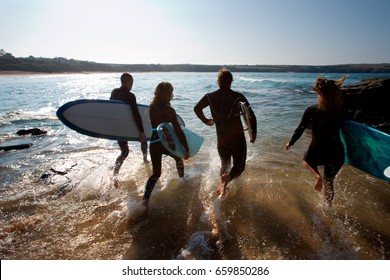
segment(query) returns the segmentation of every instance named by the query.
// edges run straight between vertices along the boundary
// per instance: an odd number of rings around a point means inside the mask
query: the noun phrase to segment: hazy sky
[[[134,64],[141,63],[152,63],[171,64],[180,63],[203,64],[268,64],[323,65],[351,63],[390,63],[390,0],[187,0],[0,0],[0,48],[18,57],[62,57],[108,63]]]

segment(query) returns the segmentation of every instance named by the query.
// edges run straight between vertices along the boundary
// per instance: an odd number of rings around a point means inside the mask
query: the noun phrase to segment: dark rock
[[[17,144],[3,145],[3,143],[0,147],[0,151],[4,151],[17,150],[25,149],[29,148],[34,144],[30,143],[26,143],[22,144]]]
[[[348,119],[373,127],[390,135],[390,92],[390,78],[374,78],[372,79],[363,80],[357,84],[345,86],[341,88],[341,92],[344,96],[344,110]]]
[[[44,174],[39,178],[42,179],[46,179],[50,177],[50,174],[44,173],[46,174]]]
[[[22,130],[17,131],[17,135],[22,136],[20,135],[25,135],[29,134],[34,135],[39,135],[46,134],[47,132],[37,128],[32,128],[34,129]]]

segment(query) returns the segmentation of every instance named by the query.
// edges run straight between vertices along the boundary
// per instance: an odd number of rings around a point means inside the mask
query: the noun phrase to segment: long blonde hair
[[[329,112],[336,111],[340,112],[342,110],[343,100],[342,94],[339,91],[343,83],[348,76],[349,75],[345,75],[336,81],[334,80],[329,80],[322,77],[317,78],[316,83],[312,87],[313,91],[315,91],[318,95],[318,110]]]
[[[167,82],[160,82],[157,86],[154,93],[154,97],[152,101],[151,102],[150,106],[153,107],[157,105],[166,105],[170,106],[170,101],[172,100],[173,96],[173,87],[171,83]]]

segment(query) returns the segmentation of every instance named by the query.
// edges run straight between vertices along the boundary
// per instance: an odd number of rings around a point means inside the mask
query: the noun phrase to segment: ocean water
[[[156,86],[161,81],[170,81],[174,87],[173,106],[189,128],[205,137],[205,141],[199,153],[185,162],[185,179],[178,179],[173,159],[167,157],[163,158],[163,173],[152,194],[149,211],[144,213],[140,204],[146,182],[151,173],[151,165],[143,163],[139,142],[130,142],[131,151],[120,172],[118,180],[112,179],[112,168],[119,151],[116,142],[82,135],[65,127],[56,117],[56,110],[65,103],[77,99],[108,99],[113,88],[118,86],[120,73],[0,76],[0,142],[33,143],[29,149],[0,152],[0,259],[207,259],[228,260],[249,259],[253,260],[302,259],[390,259],[390,184],[344,164],[335,181],[335,201],[331,208],[325,206],[319,194],[313,190],[314,179],[302,164],[302,156],[310,140],[309,132],[305,133],[289,152],[284,149],[307,106],[316,103],[316,98],[309,89],[319,74],[290,73],[234,73],[233,89],[242,92],[251,103],[258,119],[258,137],[254,144],[248,144],[247,170],[232,183],[226,198],[221,201],[215,194],[219,181],[219,160],[216,149],[215,128],[204,125],[194,114],[193,107],[204,94],[217,89],[216,73],[135,73],[133,90],[139,103],[149,104]],[[39,128],[48,132],[40,136],[17,136],[17,130]],[[346,84],[354,83],[366,78],[385,76],[372,74],[351,74]],[[327,78],[339,78],[342,74],[326,74]]]

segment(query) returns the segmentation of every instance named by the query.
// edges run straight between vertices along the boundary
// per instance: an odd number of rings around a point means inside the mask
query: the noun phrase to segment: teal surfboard
[[[157,132],[159,137],[162,144],[169,152],[178,157],[184,158],[185,154],[185,150],[178,137],[177,136],[173,127],[170,123],[166,122],[160,124],[157,128]],[[189,128],[181,127],[186,137],[187,142],[189,147],[190,157],[194,156],[200,149],[203,143],[204,138],[188,129]]]
[[[341,131],[341,136],[345,149],[345,162],[350,165],[372,175],[385,180],[390,181],[390,135],[365,125],[351,121],[344,121]]]

